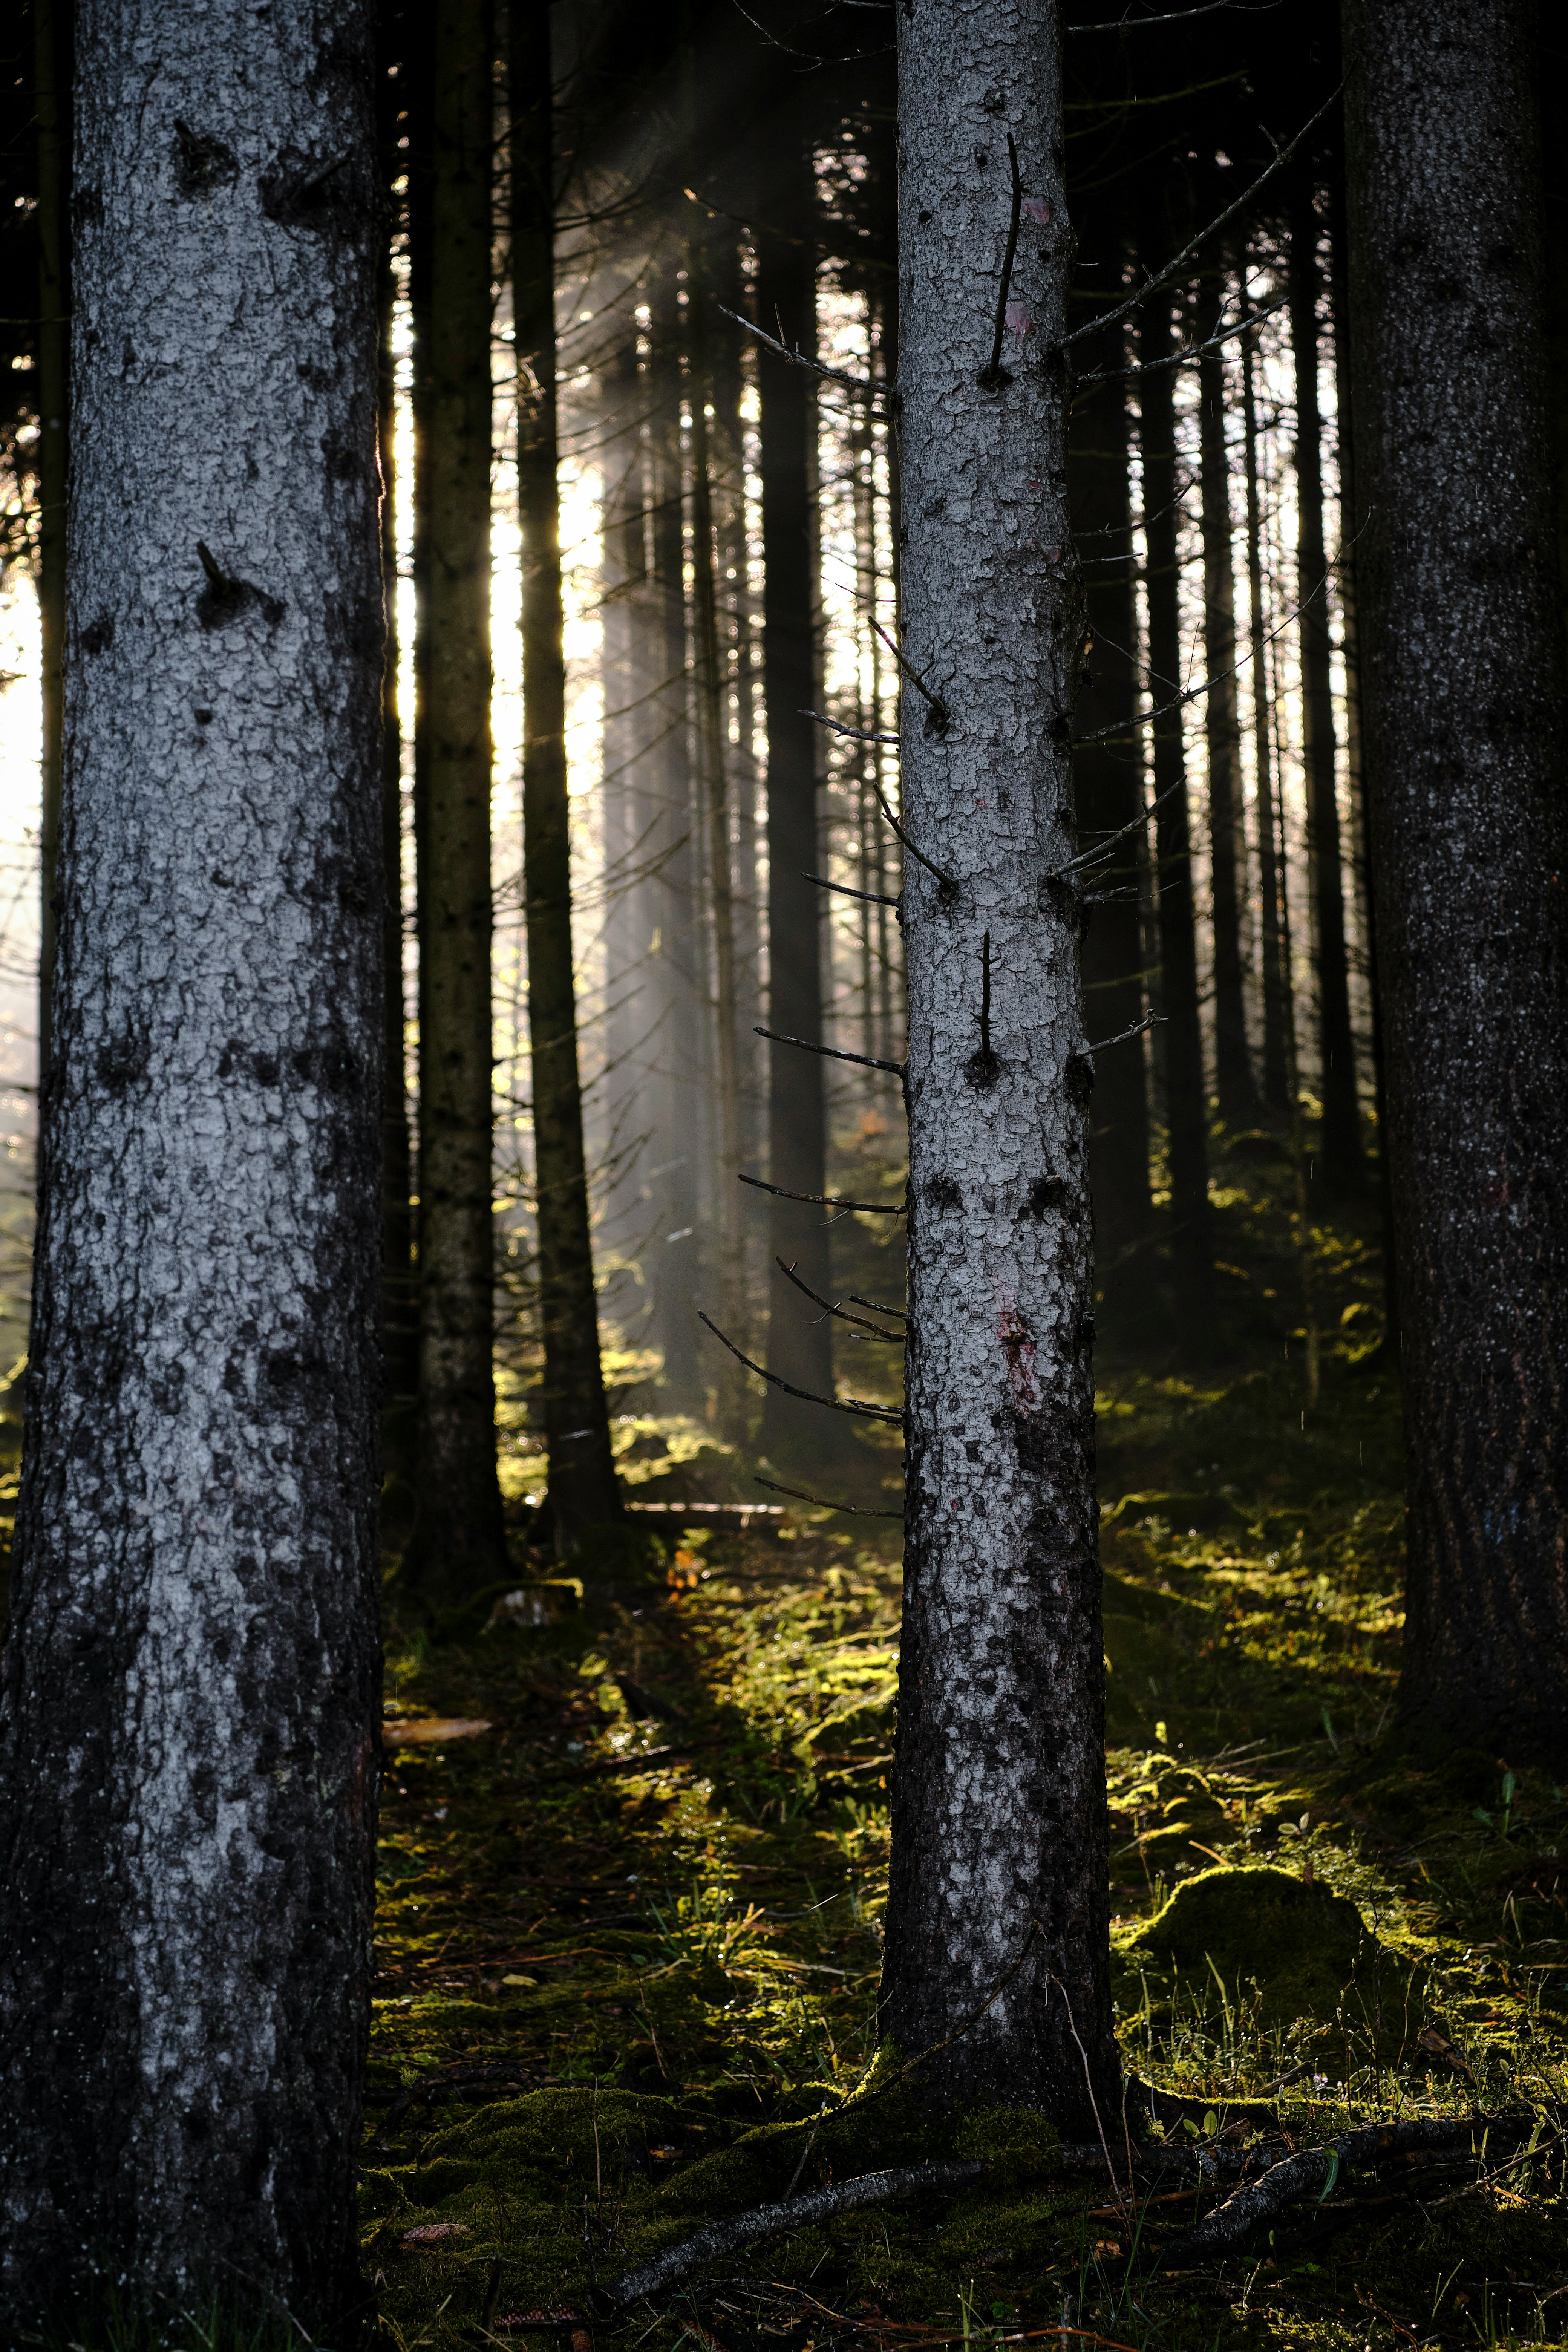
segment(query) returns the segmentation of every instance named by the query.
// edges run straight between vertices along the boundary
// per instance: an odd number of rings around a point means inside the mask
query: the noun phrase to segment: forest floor
[[[393,1616],[387,1650],[389,1727],[362,2246],[388,2345],[500,2343],[721,2352],[1045,2341],[1153,2347],[1546,2343],[1568,2337],[1563,2126],[1568,2046],[1568,1798],[1551,1780],[1480,1749],[1416,1758],[1392,1727],[1401,1629],[1401,1448],[1370,1223],[1315,1223],[1310,1265],[1325,1341],[1321,1397],[1309,1408],[1287,1181],[1260,1139],[1220,1164],[1224,1356],[1196,1372],[1166,1342],[1102,1349],[1097,1408],[1105,1591],[1114,1979],[1129,2108],[1110,2120],[1110,2158],[1060,2150],[1030,2117],[980,2112],[922,2132],[903,2083],[873,2074],[898,1643],[899,1523],[795,1506],[764,1528],[672,1533],[651,1562],[603,1548],[580,1562],[583,1593],[520,1550],[521,1604],[480,1602],[432,1634]],[[1473,2147],[1330,2167],[1309,2200],[1267,2219],[1223,2261],[1166,2262],[1163,2250],[1230,2191],[1202,2185],[1194,2158],[1269,2139],[1310,2149],[1368,2120],[1494,2117]],[[606,2327],[595,2299],[628,2267],[717,2218],[867,2171],[958,2153],[987,2164],[971,2182],[827,2218],[711,2261]],[[752,1464],[690,1424],[627,1414],[617,1435],[637,1500],[762,1501]],[[870,1440],[820,1482],[869,1508],[897,1509],[898,1460]],[[1124,2136],[1152,2112],[1169,2155],[1128,2180]],[[845,1286],[889,1298],[889,1247],[868,1239]],[[434,1730],[454,1718],[489,1726],[462,1738]]]

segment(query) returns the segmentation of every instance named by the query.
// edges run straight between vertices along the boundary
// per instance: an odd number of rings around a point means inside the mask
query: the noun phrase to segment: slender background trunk
[[[907,1551],[881,2032],[908,2057],[933,2050],[921,2078],[928,2099],[1035,2105],[1073,2137],[1115,2109],[1119,2072],[1109,2001],[1102,1652],[1093,1470],[1092,1246],[1077,892],[1052,874],[1074,851],[1070,733],[1085,617],[1067,513],[1067,433],[1059,359],[1069,241],[1059,171],[1061,123],[1056,12],[1000,5],[980,14],[920,10],[899,17],[902,315],[899,385],[907,541],[902,573],[904,650],[946,716],[906,685],[902,698],[904,807],[910,836],[951,882],[910,860],[903,889],[910,994],[910,1336],[907,1352]],[[1022,191],[1000,370],[994,364],[992,315],[1012,217],[1008,137],[1016,148]]]
[[[1259,881],[1259,955],[1263,1020],[1263,1095],[1269,1108],[1281,1112],[1290,1108],[1285,1033],[1285,974],[1281,952],[1275,770],[1271,740],[1254,340],[1250,333],[1242,339],[1244,441],[1249,613],[1249,681],[1252,708]]]
[[[381,997],[380,568],[376,511],[376,175],[369,14],[352,0],[257,11],[227,0],[87,0],[78,17],[75,404],[55,1055],[36,1275],[30,1392],[0,1732],[0,2305],[16,2324],[46,2304],[211,2293],[288,2307],[312,2329],[340,2326],[354,2292],[353,2197],[368,2021],[379,1707],[377,1477]]]
[[[63,716],[62,660],[65,624],[70,282],[68,197],[69,181],[70,0],[33,0],[35,95],[37,144],[38,320],[37,348],[38,414],[38,572],[41,701],[39,869],[40,909],[37,1076],[42,1134],[42,1105],[50,1066],[56,917],[56,866],[59,824]]]
[[[426,670],[427,762],[418,843],[421,970],[420,1100],[420,1375],[414,1578],[427,1601],[450,1601],[506,1573],[494,1439],[492,1162],[489,629],[492,25],[487,0],[444,0],[436,23],[426,429],[428,559]]]
[[[1211,868],[1216,1096],[1222,1118],[1240,1124],[1254,1111],[1257,1100],[1247,1036],[1240,918],[1241,787],[1229,457],[1226,444],[1225,356],[1218,349],[1200,357],[1200,450],[1205,667],[1211,683],[1206,698],[1206,740]],[[1199,307],[1196,339],[1205,341],[1217,328],[1226,281],[1224,269],[1216,265]]]
[[[1568,1491],[1563,1401],[1568,1379],[1568,803],[1563,794],[1563,652],[1546,413],[1539,132],[1531,84],[1533,10],[1509,0],[1479,17],[1457,0],[1347,0],[1347,182],[1357,500],[1365,520],[1358,550],[1363,700],[1398,1249],[1402,1379],[1407,1462],[1407,1608],[1401,1704],[1407,1720],[1431,1736],[1568,1759]]]
[[[621,1517],[601,1364],[584,1133],[574,971],[558,468],[552,80],[549,11],[512,0],[510,71],[513,309],[518,373],[518,462],[522,562],[524,899],[527,929],[529,1017],[549,1500],[557,1549],[564,1551],[587,1528]]]

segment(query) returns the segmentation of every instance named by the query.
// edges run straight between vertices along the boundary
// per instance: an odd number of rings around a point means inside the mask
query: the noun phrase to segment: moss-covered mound
[[[1231,2020],[1245,2012],[1274,2029],[1336,2029],[1393,2060],[1420,2029],[1420,1972],[1387,1948],[1367,1929],[1355,1905],[1326,1885],[1261,1866],[1207,1870],[1179,1885],[1154,1916],[1121,1941],[1118,1957],[1127,1976],[1141,1982],[1150,1999],[1178,2007],[1183,2001]]]

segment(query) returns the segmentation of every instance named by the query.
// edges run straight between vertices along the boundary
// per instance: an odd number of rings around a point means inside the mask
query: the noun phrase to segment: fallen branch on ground
[[[977,2176],[985,2168],[978,2160],[931,2163],[865,2175],[762,2207],[727,2220],[710,2222],[686,2241],[626,2273],[604,2291],[610,2308],[620,2311],[637,2300],[660,2292],[704,2263],[749,2246],[763,2238],[816,2222],[839,2213],[956,2185]]]
[[[1526,2119],[1480,2116],[1454,2122],[1431,2117],[1364,2126],[1342,2135],[1321,2147],[1302,2150],[1272,2166],[1258,2180],[1237,2189],[1226,2202],[1172,2242],[1163,2252],[1163,2263],[1197,2263],[1234,2251],[1258,2224],[1273,2219],[1289,2206],[1316,2195],[1321,2199],[1336,2184],[1342,2169],[1414,2153],[1451,2148],[1486,2134],[1523,2130]]]

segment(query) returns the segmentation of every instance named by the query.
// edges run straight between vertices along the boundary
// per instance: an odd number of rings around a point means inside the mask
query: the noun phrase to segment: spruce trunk
[[[55,1029],[13,1605],[0,1706],[0,2295],[10,2326],[53,2301],[130,2305],[207,2292],[338,2328],[354,2292],[353,2199],[368,2022],[379,1711],[377,1477],[381,990],[380,564],[376,509],[376,176],[369,13],[354,0],[277,0],[266,16],[234,0],[86,0],[78,18],[75,399]]]
[[[528,956],[528,997],[549,1505],[556,1549],[563,1554],[588,1528],[621,1517],[602,1371],[584,1147],[574,970],[558,461],[551,44],[549,11],[513,0],[510,67],[513,312],[518,377],[518,468],[522,571],[524,898]]]
[[[1285,1036],[1285,974],[1281,950],[1279,851],[1275,814],[1276,795],[1269,703],[1262,540],[1262,519],[1253,334],[1242,338],[1244,439],[1249,611],[1248,668],[1252,709],[1259,883],[1259,958],[1263,1023],[1263,1097],[1269,1108],[1282,1112],[1291,1108]]]
[[[69,243],[68,204],[70,85],[68,0],[33,0],[35,87],[37,151],[38,321],[37,349],[38,428],[37,587],[40,627],[41,743],[40,751],[38,1051],[37,1075],[40,1107],[49,1076],[63,722],[62,660],[66,606],[67,483],[68,467]]]
[[[1222,1118],[1241,1123],[1255,1110],[1257,1099],[1247,1045],[1241,944],[1239,866],[1242,808],[1229,461],[1226,437],[1226,365],[1222,352],[1204,350],[1200,361],[1200,467],[1205,597],[1205,661],[1210,684],[1206,697],[1206,739],[1212,898],[1216,1097]],[[1226,278],[1217,267],[1205,289],[1196,332],[1205,342],[1217,328]]]
[[[491,1048],[490,724],[489,596],[491,416],[490,324],[491,20],[487,0],[444,0],[435,28],[428,344],[425,405],[428,549],[426,702],[427,752],[417,834],[420,950],[420,1380],[414,1580],[427,1602],[449,1603],[506,1573],[494,1432]]]
[[[1309,819],[1319,1021],[1321,1121],[1317,1152],[1321,1188],[1331,1198],[1355,1197],[1364,1185],[1353,1034],[1351,1024],[1331,681],[1321,457],[1321,423],[1318,384],[1318,219],[1310,182],[1300,182],[1290,226],[1289,263],[1290,311],[1297,400],[1298,581],[1302,690],[1303,756]]]
[[[1407,1609],[1401,1705],[1408,1721],[1436,1738],[1568,1761],[1568,1483],[1562,1402],[1568,1377],[1568,844],[1562,633],[1547,425],[1540,150],[1531,37],[1534,11],[1513,0],[1479,14],[1454,0],[1347,0],[1347,179],[1357,498],[1361,677],[1400,1290],[1401,1363],[1407,1464]]]
[[[928,692],[904,683],[901,728],[905,824],[911,841],[947,879],[910,857],[903,894],[910,1003],[907,1548],[882,2034],[909,2057],[931,2052],[921,2075],[928,2099],[1034,2105],[1075,2137],[1116,2106],[1119,2065],[1110,2029],[1100,1594],[1093,1475],[1092,1247],[1078,891],[1056,873],[1074,852],[1071,721],[1085,614],[1067,512],[1065,295],[1071,241],[1064,210],[1057,12],[1002,5],[984,12],[918,11],[899,16],[900,350],[898,389],[904,487],[903,652]]]

